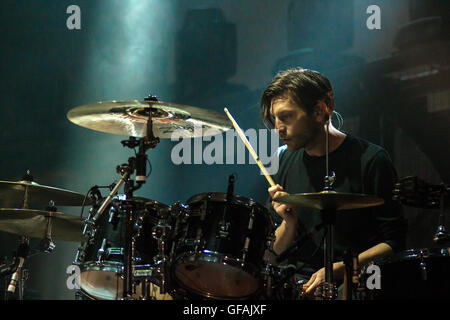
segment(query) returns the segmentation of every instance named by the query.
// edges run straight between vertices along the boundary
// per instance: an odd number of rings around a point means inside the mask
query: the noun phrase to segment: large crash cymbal
[[[46,234],[47,220],[51,218],[51,236],[52,240],[80,242],[84,240],[82,235],[84,223],[80,217],[66,214],[61,212],[51,212],[42,210],[26,209],[20,209],[0,208],[0,231],[6,232],[23,236],[39,238],[45,238]]]
[[[48,186],[41,185],[32,181],[24,181],[26,180],[13,182],[9,181],[0,181],[0,207],[5,208],[43,208],[49,205],[49,202],[52,200],[56,206],[81,206],[86,197],[82,194],[71,191]],[[87,198],[84,204],[88,205],[92,202],[90,198]]]
[[[341,210],[358,209],[381,205],[384,203],[384,200],[375,196],[362,194],[341,193],[332,191],[323,191],[316,193],[306,193],[292,194],[275,198],[274,201],[300,207],[312,208],[320,210],[328,209],[335,210]]]
[[[137,137],[143,137],[147,135],[147,124],[150,110],[152,113],[152,123],[153,133],[155,137],[171,139],[173,133],[176,132],[176,138],[188,137],[191,138],[215,135],[231,129],[232,125],[229,121],[226,116],[213,111],[196,107],[163,102],[161,101],[145,101],[131,100],[129,101],[108,101],[93,103],[77,107],[68,112],[67,117],[70,121],[80,126],[94,130],[114,134]]]

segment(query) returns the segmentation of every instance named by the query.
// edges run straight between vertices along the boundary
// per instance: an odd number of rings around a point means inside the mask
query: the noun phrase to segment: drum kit
[[[167,205],[158,201],[135,196],[134,192],[147,182],[147,150],[157,147],[160,139],[169,138],[177,130],[182,130],[185,137],[191,138],[222,133],[234,126],[239,133],[240,128],[226,109],[229,120],[222,114],[194,107],[162,102],[151,96],[143,100],[98,102],[74,108],[66,115],[71,122],[90,129],[130,137],[121,144],[131,149],[139,148],[135,156],[116,168],[121,180],[109,186],[94,186],[85,195],[36,183],[29,172],[18,182],[0,181],[0,230],[22,236],[14,262],[0,265],[0,276],[11,279],[7,290],[11,295],[19,286],[19,299],[23,297],[24,282],[26,278],[23,265],[30,252],[29,237],[40,238],[40,252],[52,252],[55,247],[53,240],[79,242],[80,246],[75,254],[74,265],[80,269],[78,297],[82,299],[103,300],[233,300],[272,299],[307,299],[300,283],[292,283],[286,280],[290,270],[269,259],[275,237],[275,225],[268,209],[251,199],[234,193],[234,175],[229,175],[227,192],[210,192],[194,195],[186,201]],[[384,201],[374,196],[333,192],[331,186],[335,177],[328,175],[328,166],[324,192],[295,194],[277,198],[276,201],[301,207],[316,208],[321,214],[326,236],[324,240],[324,262],[326,278],[316,299],[336,299],[336,288],[333,276],[333,236],[335,215],[343,209],[356,209],[380,205]],[[91,206],[87,219],[58,211],[56,206]],[[424,257],[431,257],[431,252],[408,252],[409,261],[419,258],[422,274],[430,264]],[[103,197],[99,188],[108,188],[109,194]],[[287,288],[291,291],[289,295],[279,294]],[[250,152],[254,151],[246,140],[242,137]],[[270,184],[274,184],[269,175],[265,175]],[[397,266],[398,260],[388,262]],[[446,231],[441,228],[442,238]],[[256,156],[257,163],[265,173]],[[123,193],[118,192],[123,186]]]

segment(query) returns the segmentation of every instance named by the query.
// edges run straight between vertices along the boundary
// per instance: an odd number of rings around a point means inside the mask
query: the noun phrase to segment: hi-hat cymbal
[[[7,208],[41,208],[49,205],[50,200],[54,201],[55,206],[82,206],[85,199],[84,195],[72,191],[41,185],[32,181],[18,181],[14,182],[6,181],[0,181],[0,207]],[[91,199],[87,198],[84,204],[88,205],[92,203]]]
[[[61,212],[51,212],[42,210],[26,209],[20,209],[0,208],[0,231],[11,233],[24,236],[40,238],[45,238],[46,233],[47,220],[49,216],[51,220],[51,237],[53,240],[81,242],[83,239],[82,231],[83,232],[84,223],[80,217],[66,214]]]
[[[152,123],[153,133],[155,137],[164,138],[171,138],[174,132],[177,138],[187,137],[192,138],[219,134],[230,129],[232,125],[226,117],[226,116],[213,111],[196,107],[163,102],[161,101],[144,101],[132,100],[130,101],[108,101],[93,103],[77,107],[69,111],[67,116],[70,121],[80,126],[94,130],[114,134],[137,137],[143,137],[147,135],[147,121],[149,117],[149,112],[152,112]]]
[[[306,193],[292,194],[278,197],[272,200],[278,202],[293,205],[299,207],[313,208],[320,210],[328,209],[337,210],[344,210],[365,208],[375,206],[382,205],[385,201],[375,196],[362,194],[340,193],[332,191],[323,191],[316,193]]]

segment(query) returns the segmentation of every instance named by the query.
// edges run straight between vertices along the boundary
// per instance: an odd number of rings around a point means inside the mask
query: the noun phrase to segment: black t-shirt
[[[392,192],[394,184],[397,180],[397,174],[388,154],[383,148],[364,140],[347,134],[346,138],[336,150],[329,154],[329,172],[335,172],[336,179],[332,187],[335,192],[375,195],[383,199],[385,203],[381,206],[362,209],[344,210],[337,212],[334,237],[335,243],[334,260],[340,262],[343,258],[344,250],[349,249],[360,253],[382,242],[389,244],[395,252],[405,249],[406,243],[406,222],[403,217],[401,205],[392,200]],[[318,192],[323,191],[326,172],[326,156],[314,157],[307,154],[303,148],[292,152],[288,151],[286,145],[279,148],[279,171],[273,176],[274,182],[280,184],[289,194]],[[291,260],[291,262],[298,262],[307,269],[313,271],[323,267],[323,246],[324,228],[312,235],[309,239]],[[302,237],[305,233],[322,222],[320,210],[306,208],[299,208],[298,236]],[[281,218],[272,210],[276,222],[281,224]]]

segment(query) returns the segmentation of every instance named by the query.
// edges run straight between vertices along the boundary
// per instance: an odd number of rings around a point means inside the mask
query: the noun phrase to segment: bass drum
[[[136,300],[174,300],[172,294],[166,293],[164,294],[160,293],[160,287],[152,283],[147,283],[143,281],[138,283],[136,287],[136,291],[131,295],[131,299]],[[76,300],[105,300],[101,298],[92,296],[88,294],[85,290],[81,289],[76,295]],[[122,287],[120,284],[120,290]],[[110,300],[112,299],[105,299]]]
[[[250,298],[256,294],[262,286],[261,270],[264,266],[263,255],[268,246],[268,241],[273,234],[274,228],[272,217],[267,209],[250,199],[235,194],[229,204],[226,193],[204,193],[192,197],[187,201],[186,206],[180,208],[176,222],[173,252],[174,256],[173,277],[183,289],[206,298],[221,299],[245,299]]]
[[[367,285],[367,281],[372,283],[372,289],[366,289],[366,294],[368,299],[441,299],[448,296],[450,292],[450,248],[426,249],[411,249],[392,256],[377,260],[372,263],[380,268],[380,285],[378,289],[376,286],[376,281],[370,279],[370,274],[365,274],[363,284]]]
[[[149,292],[153,292],[158,282],[158,278],[154,274],[154,266],[159,252],[157,240],[152,235],[154,228],[166,217],[170,216],[170,207],[157,201],[140,198],[128,200],[114,200],[98,219],[95,226],[95,230],[80,249],[75,262],[80,268],[81,273],[80,280],[81,291],[90,299],[114,300],[123,298],[123,279],[124,255],[126,240],[126,231],[129,209],[135,213],[136,221],[132,233],[135,239],[134,252],[134,259],[132,266],[135,283],[133,297],[138,298],[143,297]],[[158,298],[168,298],[164,295],[154,295]]]

